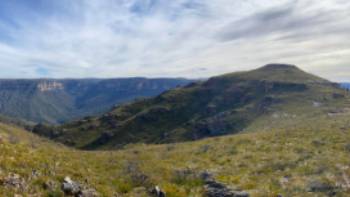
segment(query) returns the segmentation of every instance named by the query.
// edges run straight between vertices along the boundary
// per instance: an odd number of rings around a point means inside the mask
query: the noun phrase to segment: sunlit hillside
[[[341,111],[320,115],[314,118],[308,116],[308,119],[298,118],[291,125],[281,117],[272,116],[268,119],[261,120],[260,127],[264,124],[266,129],[252,133],[244,133],[231,136],[214,138],[193,142],[163,145],[150,145],[136,144],[126,146],[123,150],[113,151],[99,151],[87,152],[70,149],[47,141],[31,135],[20,129],[11,126],[1,125],[0,130],[1,139],[0,168],[0,192],[6,196],[12,196],[16,194],[39,196],[64,196],[60,186],[66,176],[103,196],[149,196],[149,190],[157,184],[169,197],[198,196],[205,196],[204,182],[199,175],[204,172],[208,172],[214,176],[216,181],[221,182],[238,190],[243,190],[253,196],[314,196],[349,196],[350,159],[349,155],[350,139],[350,122],[347,118],[350,114],[350,110],[346,106]],[[15,173],[19,178],[19,184],[9,184],[9,180]]]

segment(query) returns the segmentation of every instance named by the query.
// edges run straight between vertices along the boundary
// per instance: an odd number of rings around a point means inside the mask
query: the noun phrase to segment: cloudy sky
[[[11,78],[53,77],[58,78],[72,77],[76,78],[87,77],[121,77],[136,76],[159,77],[206,77],[228,72],[251,69],[268,63],[275,62],[295,64],[306,70],[335,81],[350,81],[350,0],[344,0],[73,0],[2,0],[0,6],[0,78]]]

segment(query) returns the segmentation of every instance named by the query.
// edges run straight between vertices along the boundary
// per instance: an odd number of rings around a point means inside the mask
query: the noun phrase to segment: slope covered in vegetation
[[[63,143],[80,148],[101,149],[119,148],[126,144],[139,142],[150,143],[164,143],[186,141],[241,132],[256,124],[258,120],[271,115],[280,116],[282,110],[291,110],[295,108],[293,116],[300,116],[304,114],[321,111],[328,113],[326,106],[347,101],[349,96],[345,90],[338,87],[338,85],[305,72],[292,65],[271,64],[255,70],[228,74],[212,78],[207,81],[194,83],[185,87],[171,90],[151,99],[146,99],[116,107],[111,111],[99,117],[90,117],[58,127],[47,127],[41,124],[35,128],[34,132],[51,138]],[[304,106],[299,108],[296,106]]]
[[[205,196],[205,189],[203,180],[198,175],[204,171],[210,173],[219,181],[238,190],[246,191],[253,197],[276,196],[350,196],[350,156],[350,122],[348,118],[350,114],[350,103],[342,104],[335,107],[329,107],[334,111],[327,114],[320,111],[316,113],[297,117],[292,115],[294,109],[289,111],[284,111],[281,116],[273,115],[259,120],[255,126],[262,129],[257,132],[250,132],[229,136],[211,138],[194,142],[162,145],[155,145],[133,144],[116,151],[85,151],[73,150],[37,137],[20,129],[11,126],[0,124],[0,131],[1,141],[0,146],[0,193],[4,196],[13,196],[17,194],[39,196],[64,196],[60,186],[66,176],[103,196],[150,196],[148,190],[157,184],[170,197],[197,196]],[[252,126],[250,131],[258,131]]]

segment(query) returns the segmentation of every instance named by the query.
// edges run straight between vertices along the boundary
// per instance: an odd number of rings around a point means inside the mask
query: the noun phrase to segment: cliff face
[[[24,119],[36,122],[58,123],[73,119],[106,111],[115,105],[120,103],[133,100],[136,98],[154,96],[168,89],[184,85],[191,81],[183,79],[157,79],[135,78],[126,78],[124,79],[69,79],[65,80],[47,79],[19,80],[0,80],[0,113],[12,117]]]
[[[44,81],[39,83],[38,83],[37,87],[39,91],[44,92],[49,91],[60,90],[64,89],[64,85],[62,83],[54,81]]]

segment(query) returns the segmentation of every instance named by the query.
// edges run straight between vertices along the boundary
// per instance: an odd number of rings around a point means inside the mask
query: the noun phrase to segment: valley
[[[166,90],[188,84],[192,80],[178,79],[171,79],[161,78],[157,79],[135,78],[124,78],[119,79],[28,79],[16,79],[0,80],[0,114],[2,114],[17,119],[24,119],[28,121],[56,124],[81,118],[90,115],[101,113],[109,109],[118,104],[125,102],[132,101],[137,98],[148,97],[157,95]]]
[[[350,196],[350,147],[350,93],[337,84],[305,72],[292,65],[270,64],[254,70],[226,74],[172,89],[152,98],[144,98],[118,105],[101,115],[87,117],[61,125],[37,124],[32,131],[25,130],[25,123],[21,124],[10,118],[3,118],[0,127],[0,193],[4,196],[75,196],[90,197],[98,196],[115,197],[124,196],[128,197],[159,196],[160,192],[168,197],[200,196],[215,197],[227,196],[232,197],[323,196]],[[43,91],[49,91],[60,86],[42,86]]]

